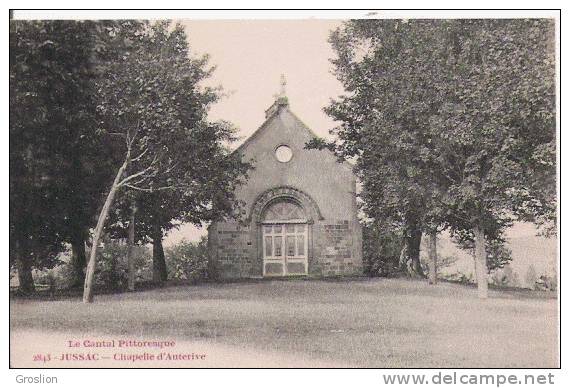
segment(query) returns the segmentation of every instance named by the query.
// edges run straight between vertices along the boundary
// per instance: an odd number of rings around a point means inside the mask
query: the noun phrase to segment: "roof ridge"
[[[266,117],[264,121],[252,134],[245,139],[243,143],[238,146],[233,152],[232,150],[232,154],[238,151],[244,147],[247,144],[252,141],[252,139],[256,137],[263,128],[267,126],[268,122],[278,113],[280,109],[276,109],[276,110],[267,116]]]
[[[282,104],[278,106],[275,110],[268,115],[263,123],[239,146],[232,152],[232,154],[239,151],[256,138],[273,118],[280,112],[282,108],[287,110],[301,125],[313,138],[320,138],[311,128],[290,109],[289,105]],[[352,171],[354,164],[346,160],[339,162],[340,165],[350,169]],[[331,152],[332,156],[336,156],[329,150],[326,151]],[[269,111],[270,107],[266,112]]]

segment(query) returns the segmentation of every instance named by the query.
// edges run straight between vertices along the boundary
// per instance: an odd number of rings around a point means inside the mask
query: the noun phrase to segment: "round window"
[[[275,153],[276,157],[278,161],[284,163],[289,162],[292,158],[293,154],[291,148],[285,145],[281,145],[276,148]]]

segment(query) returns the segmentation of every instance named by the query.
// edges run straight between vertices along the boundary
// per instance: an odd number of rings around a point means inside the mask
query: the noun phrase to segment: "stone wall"
[[[362,275],[362,259],[360,247],[361,241],[361,229],[359,223],[347,220],[324,220],[309,225],[308,258],[308,268],[309,276],[319,277],[338,276]],[[261,249],[258,250],[261,232],[257,224],[244,226],[234,222],[213,223],[209,231],[209,240],[211,256],[209,272],[211,277],[217,279],[256,278],[262,277],[262,268],[263,262]]]
[[[316,223],[313,227],[313,259],[309,266],[310,275],[323,276],[358,275],[362,274],[362,261],[361,252],[359,246],[361,239],[361,229],[359,224],[348,220],[337,220]]]
[[[214,279],[233,278],[247,278],[260,276],[262,269],[261,261],[257,258],[256,245],[251,240],[251,231],[249,226],[244,226],[234,222],[219,222],[212,225],[209,230],[209,248],[210,252],[209,269],[209,276]]]

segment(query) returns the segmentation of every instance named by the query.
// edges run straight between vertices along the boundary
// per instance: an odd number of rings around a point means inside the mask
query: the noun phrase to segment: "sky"
[[[280,75],[284,74],[287,82],[286,91],[292,110],[310,127],[320,135],[326,135],[333,123],[322,110],[329,100],[343,93],[342,86],[331,72],[332,66],[329,60],[334,54],[328,42],[329,31],[339,26],[341,22],[332,20],[279,20],[265,21],[259,20],[233,21],[178,21],[185,26],[192,50],[199,55],[207,53],[211,56],[211,64],[218,66],[209,85],[221,85],[231,95],[214,106],[211,112],[211,118],[229,120],[239,127],[241,136],[249,136],[264,122],[264,111],[274,102],[274,95],[280,91]]]
[[[317,135],[325,137],[335,124],[322,110],[329,100],[343,94],[343,88],[332,73],[332,66],[329,59],[335,56],[327,40],[331,30],[341,25],[341,21],[308,19],[304,20],[219,20],[215,21],[193,20],[177,20],[186,30],[192,55],[209,54],[211,64],[217,67],[206,86],[222,86],[228,95],[214,106],[209,115],[212,120],[224,119],[237,126],[241,142],[255,131],[264,121],[265,110],[274,102],[274,96],[281,90],[280,79],[282,73],[286,80],[286,91],[291,108]],[[174,244],[184,238],[195,242],[205,231],[186,225],[168,234],[164,245]]]

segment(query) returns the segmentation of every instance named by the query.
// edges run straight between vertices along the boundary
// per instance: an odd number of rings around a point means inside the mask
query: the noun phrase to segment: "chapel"
[[[240,220],[226,220],[212,223],[207,231],[210,253],[210,273],[213,278],[224,279],[301,276],[323,277],[330,276],[346,276],[362,274],[362,231],[357,217],[356,180],[351,164],[338,162],[330,150],[309,150],[304,146],[315,135],[291,110],[283,89],[265,113],[266,121],[234,152],[239,152],[244,160],[253,163],[247,182],[237,189],[236,197],[244,203],[245,216]]]

